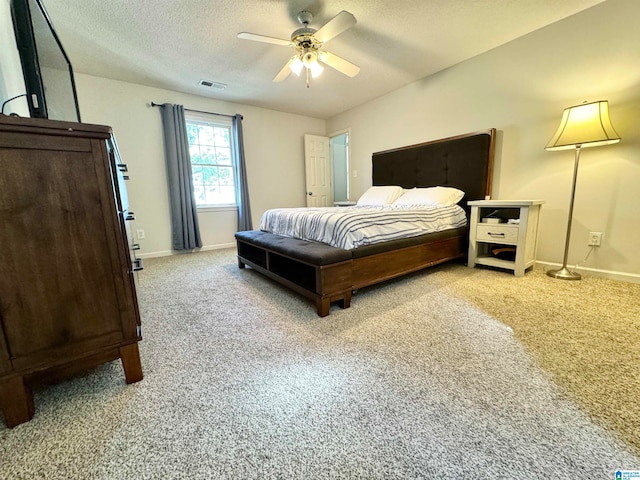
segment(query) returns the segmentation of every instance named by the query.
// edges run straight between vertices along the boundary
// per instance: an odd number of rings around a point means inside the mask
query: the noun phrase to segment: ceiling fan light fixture
[[[312,77],[315,78],[319,76],[323,72],[324,68],[318,61],[319,54],[316,50],[305,49],[302,54],[302,63],[304,67],[311,71]]]
[[[305,49],[302,54],[302,61],[305,67],[311,69],[313,64],[317,64],[317,62],[318,56],[316,51]]]
[[[308,67],[312,74],[312,77],[315,78],[317,77],[323,72],[324,68],[316,61]]]
[[[299,76],[305,70],[308,88],[310,76],[315,78],[323,72],[325,65],[349,77],[354,77],[360,71],[359,67],[344,59],[327,51],[321,49],[325,43],[356,24],[356,18],[350,13],[343,10],[317,30],[309,26],[314,16],[308,11],[304,10],[298,14],[298,20],[303,26],[293,32],[290,40],[286,40],[247,32],[240,32],[237,38],[291,47],[298,53],[290,59],[273,79],[274,82],[283,82],[292,72]]]
[[[299,57],[295,56],[294,55],[289,66],[292,72],[298,76],[300,76],[300,74],[304,66],[304,65],[302,61]]]

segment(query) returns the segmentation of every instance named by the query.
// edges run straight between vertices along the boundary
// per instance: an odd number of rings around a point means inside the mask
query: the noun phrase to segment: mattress
[[[364,207],[360,206],[348,207],[303,208],[271,209],[263,214],[260,223],[260,230],[276,234],[310,241],[321,242],[339,248],[350,250],[380,243],[463,227],[467,224],[465,211],[457,205],[442,207],[421,207],[401,208],[389,206],[379,207]]]

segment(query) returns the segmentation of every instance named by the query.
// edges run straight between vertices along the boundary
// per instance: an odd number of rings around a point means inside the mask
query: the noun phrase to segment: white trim
[[[227,129],[229,134],[229,141],[230,139],[229,149],[231,165],[215,164],[209,165],[219,167],[231,167],[232,171],[234,195],[237,199],[238,189],[236,182],[238,175],[238,160],[235,145],[235,134],[233,130],[233,123],[232,118],[226,117],[222,118],[212,113],[185,111],[185,124],[198,124]],[[202,205],[196,204],[196,208],[199,214],[201,212],[213,211],[214,209],[223,210],[229,207],[233,207],[237,208],[236,202],[224,204]],[[208,164],[195,163],[196,166],[208,166]],[[195,188],[196,185],[192,183]]]
[[[585,273],[593,276],[634,283],[640,283],[640,274],[599,269],[584,267],[576,267],[568,266],[570,270],[574,270],[579,273]],[[537,261],[536,263],[542,266],[557,267],[561,267],[561,264],[551,262]]]
[[[232,242],[230,243],[204,246],[199,250],[204,251],[216,250],[235,247],[237,246],[237,242]]]
[[[225,211],[238,211],[238,205],[230,205],[226,204],[218,206],[213,205],[203,206],[198,206],[197,209],[198,213],[216,212]]]
[[[185,108],[185,120],[192,120],[196,122],[212,125],[216,125],[228,127],[232,127],[232,118],[226,116],[222,117],[213,113],[209,113],[190,111]]]
[[[350,136],[350,127],[345,127],[347,128],[344,128],[329,134],[327,136],[330,138],[341,135],[342,134],[347,133],[348,136]]]
[[[588,272],[588,274],[598,277],[633,283],[640,283],[640,274],[629,273],[582,267],[575,268],[571,266],[571,269],[583,273]],[[162,251],[138,254],[137,257],[142,259],[149,258],[156,258],[197,252],[199,250],[192,250],[190,251]],[[199,251],[207,251],[231,248],[235,248],[237,244],[233,241],[232,243],[220,244],[203,246]],[[556,268],[561,266],[559,263],[536,261],[536,265],[552,267]]]
[[[346,134],[347,138],[346,153],[346,157],[347,170],[346,175],[347,197],[347,201],[351,201],[352,191],[351,175],[352,170],[351,147],[350,149],[351,137],[351,127],[346,127],[327,135],[331,147],[331,140],[335,137]],[[333,155],[331,158],[331,164],[332,172],[331,170],[332,190],[332,199],[334,198],[333,196],[335,185],[333,185],[333,178],[334,174],[333,169]]]
[[[186,254],[191,253],[196,253],[199,251],[207,251],[223,249],[229,248],[236,247],[237,243],[233,242],[231,243],[211,245],[204,246],[199,249],[195,249],[187,251],[164,251],[145,253],[138,254],[137,257],[142,259],[149,258],[156,258],[169,256]]]
[[[159,251],[161,252],[141,253],[137,253],[135,257],[144,259],[148,258],[154,258],[170,256],[175,254],[179,254],[177,252],[169,251]]]

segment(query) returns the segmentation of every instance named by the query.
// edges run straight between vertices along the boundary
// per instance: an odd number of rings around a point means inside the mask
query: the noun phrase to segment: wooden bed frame
[[[350,307],[352,291],[450,260],[467,257],[468,229],[464,228],[363,247],[352,250],[345,250],[323,244],[258,231],[240,232],[236,234],[239,267],[243,268],[247,265],[293,290],[315,301],[318,315],[323,317],[329,314],[331,302],[339,302],[344,309]],[[491,187],[496,129],[483,131],[442,139],[372,154],[373,185],[398,185],[404,188],[440,186],[452,186],[464,191],[466,196],[459,203],[468,212],[467,201],[481,199],[491,194]]]

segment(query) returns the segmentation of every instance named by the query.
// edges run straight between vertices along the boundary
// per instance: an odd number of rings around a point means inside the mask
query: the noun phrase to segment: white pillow
[[[381,206],[391,204],[395,201],[402,195],[403,191],[402,187],[398,186],[371,186],[358,200],[356,205],[365,206]]]
[[[411,206],[415,205],[426,206],[448,206],[457,204],[464,196],[464,192],[452,187],[438,187],[419,188],[415,188],[407,191],[392,204],[395,206]]]

